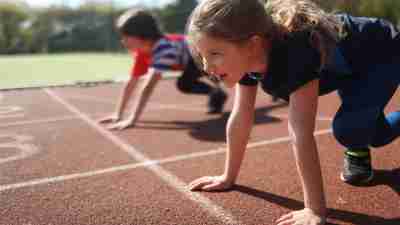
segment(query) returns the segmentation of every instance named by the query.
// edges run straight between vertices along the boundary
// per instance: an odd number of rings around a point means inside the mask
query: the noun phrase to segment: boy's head
[[[139,8],[135,8],[127,11],[122,14],[118,19],[116,23],[116,27],[119,33],[121,34],[123,42],[126,47],[130,49],[136,49],[145,44],[139,42],[153,42],[164,36],[161,30],[158,22],[151,12],[145,9]]]

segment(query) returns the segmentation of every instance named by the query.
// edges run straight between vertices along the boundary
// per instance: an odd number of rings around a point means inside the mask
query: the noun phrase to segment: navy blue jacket
[[[320,79],[320,96],[340,88],[343,83],[350,79],[358,79],[375,65],[379,64],[390,63],[397,60],[400,65],[400,38],[399,31],[390,23],[381,19],[361,17],[355,17],[345,14],[341,14],[337,17],[343,22],[345,34],[337,44],[334,56],[329,64],[320,71],[320,52],[311,45],[310,38],[311,32],[307,31],[293,33],[289,35],[282,40],[273,40],[268,63],[269,66],[268,71],[261,80],[255,79],[256,74],[251,73],[244,76],[239,83],[243,85],[256,85],[260,82],[264,92],[283,99],[288,100],[291,93],[307,83],[315,79]]]

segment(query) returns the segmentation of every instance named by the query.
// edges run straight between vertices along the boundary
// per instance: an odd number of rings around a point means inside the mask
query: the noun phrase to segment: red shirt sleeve
[[[131,69],[131,76],[134,77],[139,77],[147,73],[150,63],[150,56],[147,54],[140,51],[136,51],[132,53],[134,59],[134,63]]]
[[[171,33],[172,34],[168,34],[167,33],[166,38],[173,41],[183,41],[185,39],[185,35],[181,34]]]

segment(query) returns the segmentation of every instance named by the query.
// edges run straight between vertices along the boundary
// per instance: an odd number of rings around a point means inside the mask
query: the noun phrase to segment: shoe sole
[[[366,184],[370,182],[373,178],[374,176],[374,172],[372,171],[370,176],[366,179],[356,182],[352,182],[348,180],[345,179],[342,172],[340,175],[340,178],[343,182],[351,184]]]

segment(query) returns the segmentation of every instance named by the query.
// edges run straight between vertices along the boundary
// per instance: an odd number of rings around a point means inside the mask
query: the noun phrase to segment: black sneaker
[[[361,151],[357,151],[347,150],[344,156],[344,163],[343,170],[340,176],[342,181],[350,184],[357,185],[367,184],[370,180],[371,181],[374,175],[373,170],[371,164],[371,160],[370,149]]]
[[[227,96],[223,90],[219,89],[217,89],[210,94],[209,103],[208,102],[209,109],[208,114],[215,114],[222,113],[224,105],[227,99]]]

